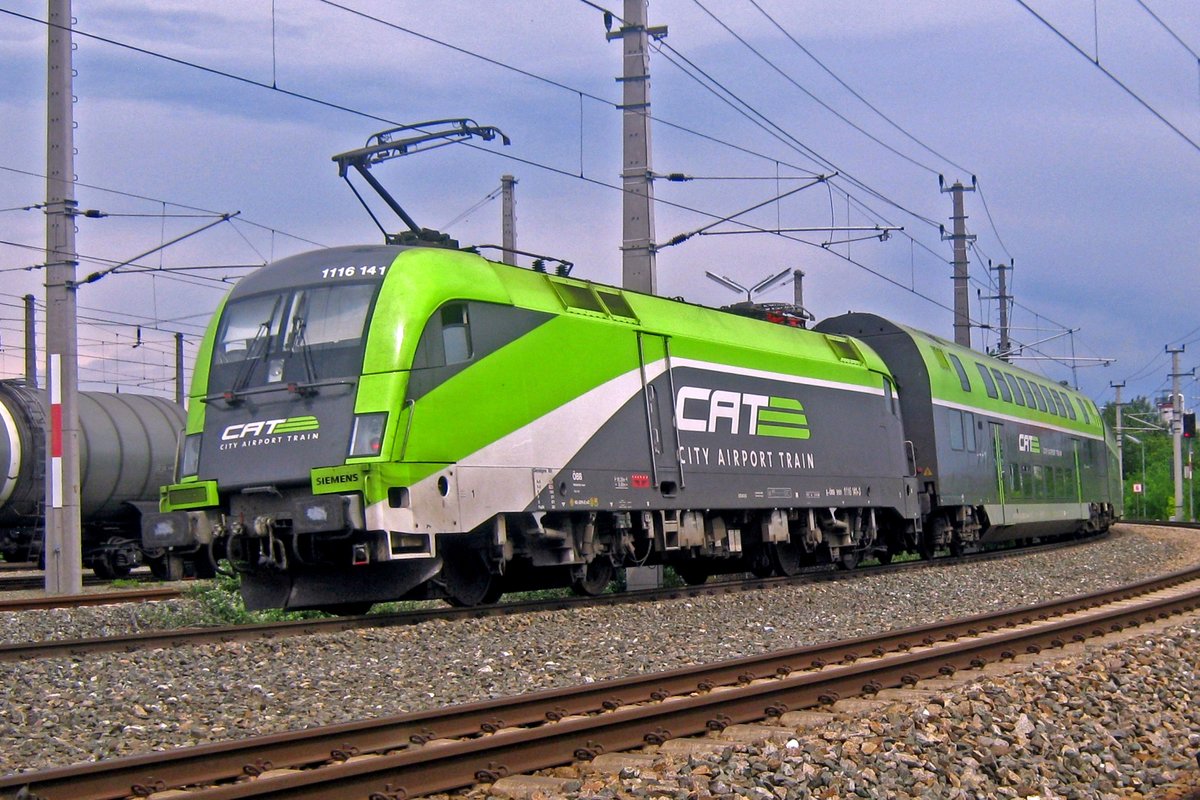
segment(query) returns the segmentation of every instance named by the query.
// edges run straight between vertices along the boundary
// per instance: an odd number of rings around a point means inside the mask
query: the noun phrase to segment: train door
[[[679,460],[679,438],[675,423],[675,389],[671,366],[670,344],[667,337],[639,331],[637,335],[643,392],[646,412],[647,442],[650,458],[652,484],[666,497],[674,497],[684,486],[684,477]]]
[[[993,450],[998,502],[1000,507],[999,514],[1000,519],[991,519],[992,524],[1004,524],[1006,497],[1005,475],[1006,467],[1004,460],[1003,438],[1003,424],[989,421]]]
[[[1081,504],[1084,502],[1083,497],[1082,474],[1080,458],[1080,441],[1077,439],[1071,439],[1072,454],[1074,469],[1074,485],[1076,501]]]

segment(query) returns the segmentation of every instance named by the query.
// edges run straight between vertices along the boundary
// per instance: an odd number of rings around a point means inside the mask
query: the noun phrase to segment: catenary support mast
[[[1110,386],[1115,389],[1116,394],[1115,403],[1115,433],[1117,444],[1118,466],[1118,475],[1124,487],[1123,456],[1123,441],[1124,437],[1122,391],[1126,384],[1123,380],[1122,382],[1110,382]]]
[[[976,237],[966,234],[966,216],[964,207],[963,192],[975,190],[975,181],[973,176],[971,187],[964,187],[962,183],[956,181],[948,190],[943,184],[941,191],[952,193],[953,211],[952,219],[953,232],[948,238],[953,241],[954,325],[954,343],[968,347],[971,347],[971,328],[969,302],[969,262],[967,256],[967,244]],[[940,175],[938,181],[945,183]]]
[[[51,417],[47,432],[45,586],[47,593],[80,593],[82,589],[78,396],[76,277],[73,118],[71,0],[48,0],[47,158],[46,330],[47,378],[51,407]]]
[[[24,335],[25,367],[25,381],[32,389],[38,386],[37,369],[35,296],[27,293],[24,297],[24,312],[25,316]]]
[[[623,76],[618,79],[623,85],[623,164],[622,175],[623,197],[623,286],[628,289],[653,294],[657,289],[655,257],[652,174],[651,170],[649,48],[650,37],[660,38],[666,35],[666,27],[651,29],[647,27],[648,0],[624,0],[624,23],[618,32],[609,34],[609,38],[621,38],[623,48]]]
[[[1172,379],[1172,389],[1171,400],[1172,404],[1171,429],[1173,455],[1174,505],[1171,521],[1183,521],[1183,484],[1182,449],[1183,405],[1180,390],[1180,378],[1193,375],[1193,370],[1185,373],[1180,372],[1179,357],[1185,351],[1182,343],[1178,348],[1165,347],[1165,351],[1172,355],[1172,371],[1169,377]]]
[[[515,186],[517,182],[513,175],[501,175],[502,191],[502,262],[509,265],[515,265],[516,231],[515,200]]]

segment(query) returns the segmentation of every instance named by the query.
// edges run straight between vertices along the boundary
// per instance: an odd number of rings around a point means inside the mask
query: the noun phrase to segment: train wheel
[[[461,558],[451,557],[445,562],[442,571],[442,580],[447,595],[446,599],[449,604],[458,607],[469,607],[494,603],[503,595],[502,577],[492,573],[481,554],[468,551],[460,554]]]
[[[709,576],[709,572],[705,567],[695,564],[687,563],[685,564],[676,564],[672,565],[675,572],[686,585],[691,586],[698,586],[704,584],[707,580]]]
[[[359,616],[367,614],[370,610],[373,604],[368,601],[362,601],[360,602],[348,602],[321,606],[318,610],[325,613],[337,616]]]
[[[107,559],[103,556],[98,556],[92,562],[91,567],[95,575],[102,580],[111,580],[115,578],[116,574],[112,569]]]
[[[847,547],[841,549],[838,556],[835,560],[835,564],[838,569],[847,570],[855,569],[858,565],[862,551]]]
[[[803,564],[803,552],[801,548],[789,542],[790,543],[775,543],[770,548],[769,555],[773,569],[780,576],[788,577],[800,574]]]
[[[763,579],[769,577],[773,574],[774,570],[768,550],[770,545],[765,544],[754,549],[748,560],[748,569],[751,574],[758,578]]]
[[[602,556],[594,559],[585,566],[583,576],[572,581],[572,590],[574,594],[581,596],[596,596],[603,593],[614,578],[615,569],[610,558]]]

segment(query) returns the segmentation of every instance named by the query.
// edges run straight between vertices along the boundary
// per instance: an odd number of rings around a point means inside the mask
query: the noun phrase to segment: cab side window
[[[460,303],[445,305],[440,311],[444,358],[447,365],[468,361],[472,354],[471,339],[467,305]]]
[[[422,334],[414,359],[413,367],[419,369],[437,368],[463,363],[472,359],[473,351],[469,310],[466,302],[452,302],[442,306],[431,316]]]

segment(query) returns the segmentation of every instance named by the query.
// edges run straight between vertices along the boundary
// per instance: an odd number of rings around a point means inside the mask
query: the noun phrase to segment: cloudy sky
[[[651,57],[654,170],[695,176],[696,181],[656,183],[656,237],[661,243],[789,191],[814,174],[837,176],[737,219],[761,229],[888,224],[905,229],[883,242],[838,232],[698,236],[658,254],[659,293],[717,306],[738,296],[703,277],[707,269],[749,286],[788,267],[805,270],[805,304],[820,318],[853,309],[875,312],[952,338],[950,244],[941,240],[938,224],[950,226],[951,200],[937,180],[977,182],[979,191],[965,195],[971,234],[972,311],[975,347],[996,347],[998,314],[987,262],[1013,262],[1013,338],[1026,344],[1024,366],[1079,386],[1100,402],[1113,398],[1111,381],[1127,381],[1126,395],[1156,395],[1168,386],[1166,346],[1188,342],[1183,369],[1200,363],[1196,230],[1200,208],[1200,6],[1189,0],[1023,0],[812,0],[651,0],[650,22],[670,29]],[[80,289],[84,388],[142,387],[169,393],[174,331],[183,332],[189,356],[212,309],[244,266],[320,246],[381,240],[329,158],[396,124],[463,116],[503,129],[513,144],[448,147],[379,165],[374,172],[422,226],[445,229],[465,244],[499,243],[500,202],[488,199],[505,173],[517,177],[518,247],[575,262],[574,276],[620,282],[620,43],[606,41],[601,6],[623,13],[617,0],[441,0],[241,0],[76,0],[76,166],[79,206],[109,215],[79,220],[80,276],[127,260],[235,211],[240,216],[135,262],[153,273],[118,272]],[[45,198],[45,0],[0,1],[0,375],[22,373],[20,295],[42,296],[44,217],[34,206]],[[763,294],[766,301],[790,299],[786,285]],[[1189,406],[1197,403],[1198,383],[1185,378]],[[728,222],[713,231],[746,230]]]

